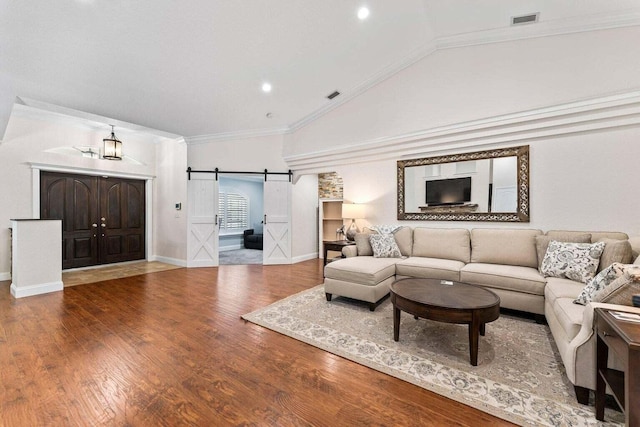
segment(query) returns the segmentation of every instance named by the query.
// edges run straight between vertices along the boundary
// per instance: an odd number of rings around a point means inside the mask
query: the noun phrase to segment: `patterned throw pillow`
[[[592,244],[580,243],[566,243],[555,241],[551,241],[545,255],[539,272],[546,277],[553,277],[566,278],[584,283],[595,276],[601,255],[606,244],[602,242]]]
[[[593,302],[597,302],[613,304],[625,305],[629,306],[632,305],[632,295],[640,293],[640,269],[638,266],[630,265],[626,265],[624,273],[622,276],[615,280],[608,286],[601,290],[595,293],[592,299]]]
[[[592,301],[593,296],[599,291],[603,289],[610,284],[623,275],[624,271],[624,265],[619,263],[613,263],[595,276],[595,277],[588,281],[586,285],[578,296],[573,302],[578,304],[585,305]]]
[[[369,229],[380,234],[391,234],[398,230],[398,229],[402,227],[401,225],[372,225],[368,227]]]
[[[373,252],[373,256],[377,258],[401,258],[402,255],[396,243],[394,236],[391,234],[373,234],[369,236],[370,242]]]

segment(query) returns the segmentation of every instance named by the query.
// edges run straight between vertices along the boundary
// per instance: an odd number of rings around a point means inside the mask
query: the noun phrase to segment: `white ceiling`
[[[640,0],[263,0],[192,0],[186,3],[172,0],[0,0],[0,137],[4,132],[16,96],[42,106],[50,105],[70,109],[191,138],[201,136],[229,136],[281,132],[297,128],[437,48],[585,30],[640,24]],[[510,16],[540,12],[540,23],[510,28]],[[355,11],[364,4],[372,11],[367,21],[359,21]],[[260,90],[263,82],[271,82],[273,91],[267,95]],[[331,101],[325,97],[336,89],[343,94]]]

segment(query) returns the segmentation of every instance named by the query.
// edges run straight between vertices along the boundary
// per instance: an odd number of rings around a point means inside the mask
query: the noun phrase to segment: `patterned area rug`
[[[593,406],[584,406],[577,403],[548,327],[523,318],[502,314],[498,320],[487,325],[485,337],[480,337],[478,367],[469,364],[468,327],[414,318],[402,312],[399,343],[393,342],[393,329],[392,304],[388,298],[374,312],[370,312],[367,304],[338,297],[331,302],[326,301],[322,284],[244,316],[244,319],[432,391],[499,417],[523,425],[570,426],[623,425],[624,417],[617,411],[606,409],[606,424],[595,421]]]

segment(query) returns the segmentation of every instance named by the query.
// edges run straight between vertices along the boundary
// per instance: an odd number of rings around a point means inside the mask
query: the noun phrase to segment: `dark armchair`
[[[254,234],[254,229],[249,229],[243,231],[244,239],[244,247],[248,249],[256,249],[263,250],[263,234]]]

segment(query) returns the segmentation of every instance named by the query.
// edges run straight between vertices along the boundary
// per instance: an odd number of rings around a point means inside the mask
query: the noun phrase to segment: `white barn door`
[[[218,253],[218,236],[219,232],[218,221],[218,183],[212,175],[210,179],[193,178],[188,181],[188,214],[187,267],[217,267],[219,262]]]
[[[264,216],[263,239],[263,265],[284,264],[291,264],[291,183],[288,181],[279,181],[275,178],[269,177],[264,184]]]

